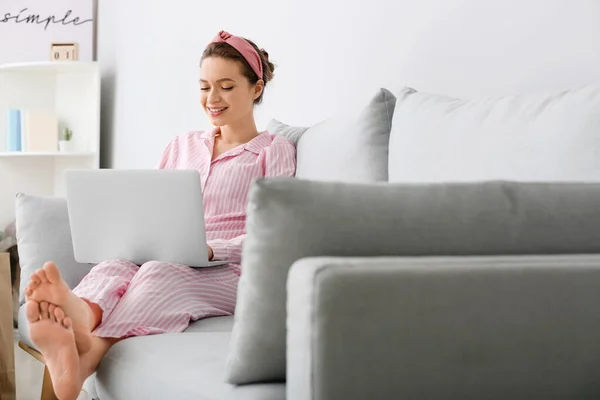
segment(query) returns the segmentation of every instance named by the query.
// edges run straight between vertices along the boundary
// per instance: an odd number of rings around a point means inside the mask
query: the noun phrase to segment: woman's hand
[[[209,245],[208,248],[208,260],[211,261],[213,259],[214,255],[212,248]]]

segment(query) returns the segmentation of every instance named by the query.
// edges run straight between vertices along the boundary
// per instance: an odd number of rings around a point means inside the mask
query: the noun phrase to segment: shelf
[[[5,71],[30,72],[35,71],[62,72],[92,71],[96,72],[98,69],[97,62],[70,61],[59,62],[61,61],[51,61],[49,62],[40,62],[24,63],[4,64],[0,65],[0,70]]]
[[[93,152],[32,152],[29,153],[25,152],[0,152],[0,158],[11,157],[92,157],[97,155]]]
[[[15,208],[14,193],[19,192],[37,195],[63,197],[65,192],[65,171],[72,169],[98,169],[100,157],[100,88],[101,76],[97,62],[61,62],[50,61],[29,63],[0,65],[0,227],[4,226],[15,219],[16,212]],[[27,110],[52,110],[57,116],[59,127],[67,126],[73,131],[72,152],[60,152],[58,145],[53,144],[43,147],[30,147],[41,151],[30,151],[10,152],[7,145],[8,125],[8,108]]]

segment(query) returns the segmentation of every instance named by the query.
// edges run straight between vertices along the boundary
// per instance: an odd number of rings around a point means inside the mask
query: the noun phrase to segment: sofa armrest
[[[294,263],[288,278],[287,329],[287,400],[413,399],[480,398],[492,399],[598,398],[600,391],[597,379],[600,373],[600,255],[572,255],[567,256],[446,257],[324,258],[305,258]]]

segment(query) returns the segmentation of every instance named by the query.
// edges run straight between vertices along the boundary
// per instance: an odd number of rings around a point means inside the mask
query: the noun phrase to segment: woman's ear
[[[258,80],[256,84],[254,86],[254,100],[258,99],[263,92],[264,88],[264,82],[261,78],[261,80]]]

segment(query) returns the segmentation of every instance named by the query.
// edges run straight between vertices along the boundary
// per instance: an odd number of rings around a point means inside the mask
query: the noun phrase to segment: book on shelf
[[[8,151],[35,152],[54,152],[58,150],[58,119],[55,113],[49,110],[30,110],[23,109],[19,110],[9,110],[9,114],[8,119],[9,123],[7,149]]]
[[[7,129],[7,139],[6,146],[8,152],[22,151],[21,134],[21,111],[18,109],[9,109],[8,111],[7,120],[8,124]]]
[[[50,111],[44,110],[22,110],[21,137],[22,149],[26,152],[53,152],[58,150],[58,120],[56,114]]]

